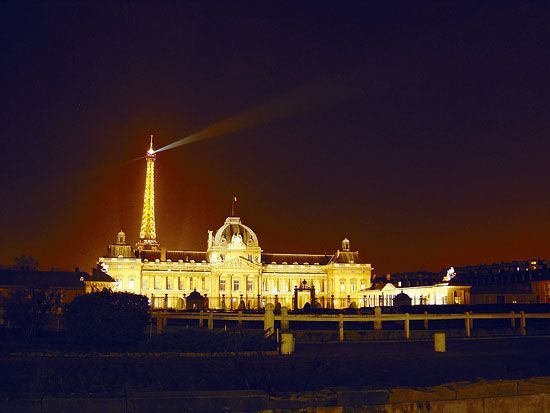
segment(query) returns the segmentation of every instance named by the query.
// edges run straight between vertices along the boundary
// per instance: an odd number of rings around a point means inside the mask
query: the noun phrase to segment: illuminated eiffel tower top
[[[153,136],[151,135],[150,147],[146,153],[146,161],[147,163],[144,196],[144,200],[140,232],[139,241],[137,244],[137,248],[141,250],[146,249],[152,249],[157,250],[159,245],[156,239],[154,200],[154,166],[156,155],[155,151],[153,148]]]

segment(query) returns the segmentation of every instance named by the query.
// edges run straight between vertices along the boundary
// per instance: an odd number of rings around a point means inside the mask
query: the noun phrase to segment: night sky
[[[157,148],[225,119],[274,101],[278,110],[289,107],[285,116],[222,136],[159,153],[156,165],[157,240],[167,249],[206,249],[207,230],[219,228],[230,212],[232,194],[239,197],[238,211],[244,223],[255,229],[264,252],[335,252],[344,236],[381,273],[550,256],[550,9],[547,2],[378,2],[233,2],[99,2],[3,3],[0,12],[1,71],[2,87],[0,136],[3,149],[1,168],[0,263],[8,266],[18,254],[34,254],[42,268],[90,269],[122,227],[133,244],[138,240],[146,161],[127,162],[145,154],[150,134],[154,134]]]

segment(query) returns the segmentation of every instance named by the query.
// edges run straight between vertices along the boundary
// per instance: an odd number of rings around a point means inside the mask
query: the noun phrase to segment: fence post
[[[513,311],[511,311],[511,327],[514,328],[515,328],[516,324],[515,316],[515,312]]]
[[[424,329],[427,330],[429,329],[428,318],[428,312],[426,311],[424,311],[424,320],[423,325],[424,323]]]
[[[406,313],[405,316],[404,324],[405,338],[409,339],[410,337],[410,318],[409,313]]]
[[[281,330],[283,330],[284,331],[289,329],[288,310],[288,309],[286,306],[281,308]]]
[[[213,312],[210,310],[208,313],[208,328],[209,330],[213,330]]]
[[[344,327],[343,314],[339,314],[339,319],[338,323],[339,327],[339,341],[344,341]]]
[[[473,313],[472,311],[469,312],[470,318],[470,329],[472,332],[474,325],[474,318],[472,317]]]
[[[266,336],[271,336],[274,332],[274,305],[271,303],[269,303],[265,305],[264,323],[264,332]]]
[[[471,329],[470,318],[470,314],[469,312],[465,312],[465,324],[466,336],[469,337],[471,336]]]
[[[446,350],[446,336],[444,332],[436,332],[434,335],[434,351],[437,352],[445,352]]]
[[[164,323],[161,315],[158,315],[156,318],[156,328],[157,334],[163,333],[162,332]]]
[[[381,311],[381,307],[378,306],[374,308],[374,316],[379,320],[375,320],[374,323],[374,330],[382,330],[382,325],[381,316],[382,312]]]
[[[520,311],[520,329],[521,335],[526,335],[526,322],[525,313],[524,311]]]

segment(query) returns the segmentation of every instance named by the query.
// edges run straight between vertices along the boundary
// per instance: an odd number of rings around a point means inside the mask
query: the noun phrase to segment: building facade
[[[302,308],[306,303],[325,308],[346,308],[354,305],[361,306],[365,290],[369,290],[372,267],[361,260],[357,251],[351,251],[349,240],[343,240],[341,249],[330,255],[318,254],[292,254],[266,253],[262,251],[256,234],[237,217],[228,217],[216,232],[208,231],[207,251],[168,250],[163,248],[153,249],[134,249],[126,243],[124,233],[119,233],[117,243],[109,246],[107,255],[98,261],[107,273],[116,280],[115,291],[126,291],[147,295],[154,307],[184,309],[186,297],[195,290],[207,297],[210,308],[228,309],[247,308],[253,309],[261,308],[267,303],[279,303],[283,306]],[[313,288],[315,292],[315,303],[311,302]],[[292,301],[297,293],[297,302]]]

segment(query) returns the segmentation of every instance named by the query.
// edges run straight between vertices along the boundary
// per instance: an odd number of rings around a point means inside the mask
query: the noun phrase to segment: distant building
[[[516,261],[460,267],[456,267],[457,279],[472,286],[471,292],[472,304],[534,303],[550,303],[550,266],[547,260],[534,259],[526,261]]]
[[[385,296],[379,298],[383,303],[390,302],[393,295],[392,291],[402,291],[411,297],[413,305],[421,303],[426,304],[497,304],[520,303],[550,303],[550,266],[547,260],[533,259],[535,260],[505,262],[470,266],[454,267],[451,274],[448,269],[438,272],[421,271],[390,274],[373,278],[373,289],[385,292]],[[449,288],[445,293],[439,287],[446,283]]]
[[[470,286],[457,280],[454,268],[451,268],[441,273],[434,273],[425,271],[388,274],[384,276],[378,276],[373,279],[373,289],[366,294],[367,303],[373,302],[377,305],[386,306],[390,306],[395,305],[394,300],[400,293],[405,294],[411,299],[411,305],[439,305],[462,304],[470,304]]]
[[[0,270],[0,302],[9,298],[16,290],[30,288],[37,290],[46,290],[58,295],[60,304],[66,304],[71,302],[75,296],[89,292],[100,290],[106,288],[110,289],[114,285],[114,280],[108,275],[100,271],[94,271],[92,275],[85,272],[77,271],[72,272],[64,271],[43,271],[21,270]]]

